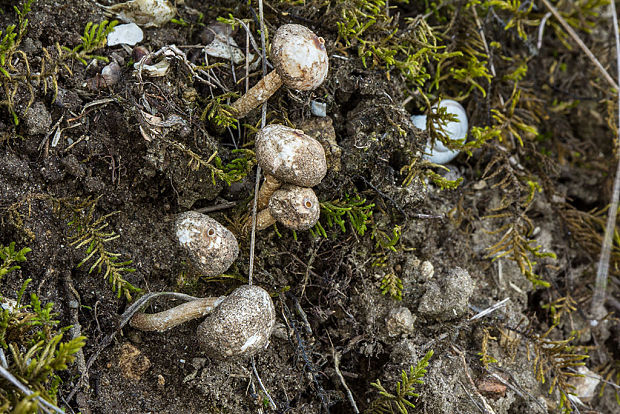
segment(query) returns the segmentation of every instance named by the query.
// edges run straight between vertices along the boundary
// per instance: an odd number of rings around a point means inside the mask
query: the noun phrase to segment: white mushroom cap
[[[444,129],[449,138],[453,140],[466,139],[468,128],[468,119],[464,108],[459,102],[452,100],[442,100],[437,104],[433,105],[432,109],[436,109],[437,107],[446,108],[446,112],[456,116],[459,121],[453,122],[454,121],[447,122]],[[445,164],[451,161],[459,154],[459,150],[450,150],[441,142],[436,140],[433,149],[427,141],[424,158],[436,164]],[[426,130],[427,115],[415,115],[410,118],[415,126],[422,130]]]
[[[311,90],[316,88],[325,80],[328,70],[328,58],[324,44],[324,40],[309,29],[304,26],[296,24],[287,24],[279,27],[273,39],[271,55],[277,73],[288,87],[298,90]]]
[[[301,187],[290,185],[286,185],[274,192],[269,201],[269,211],[275,220],[281,223],[285,226],[294,230],[306,230],[315,225],[320,216],[320,205],[315,193],[311,188]]]
[[[215,220],[208,216],[194,211],[189,211],[179,215],[176,222],[176,235],[182,248],[186,251],[194,265],[206,276],[216,276],[226,271],[238,256],[239,248],[235,236],[225,227]]]
[[[270,336],[275,323],[275,310],[273,302],[268,292],[257,286],[244,285],[238,288],[225,298],[222,302],[199,326],[197,330],[197,336],[201,345],[208,355],[217,359],[232,358],[244,356],[251,356],[262,350],[268,345]]]
[[[256,139],[256,156],[258,164],[270,175],[280,181],[304,187],[312,187],[321,182],[327,171],[327,164],[323,147],[318,141],[298,130],[281,125],[267,125],[258,132]]]

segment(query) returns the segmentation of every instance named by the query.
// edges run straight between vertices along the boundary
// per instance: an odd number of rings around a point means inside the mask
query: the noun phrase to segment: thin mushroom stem
[[[191,320],[203,317],[210,313],[224,300],[225,296],[220,297],[213,297],[201,298],[188,302],[182,304],[170,309],[160,312],[151,314],[143,313],[136,313],[129,323],[133,328],[144,331],[157,331],[161,332],[172,328]]]
[[[265,173],[265,180],[258,193],[257,207],[259,211],[267,208],[270,199],[274,192],[280,188],[282,184],[280,181],[271,175]]]
[[[266,208],[260,211],[259,211],[256,217],[256,230],[263,230],[276,223],[276,220],[270,212],[268,208]]]
[[[269,97],[272,96],[283,83],[281,78],[275,70],[272,70],[244,95],[232,104],[232,107],[237,111],[236,116],[239,119],[245,117],[250,111],[268,100]]]

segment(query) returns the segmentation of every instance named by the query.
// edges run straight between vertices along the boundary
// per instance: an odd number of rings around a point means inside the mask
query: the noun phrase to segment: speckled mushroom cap
[[[257,162],[268,174],[283,182],[304,187],[312,187],[321,182],[327,171],[327,166],[324,149],[320,143],[312,137],[305,135],[303,131],[275,124],[266,126],[257,133],[255,147]]]
[[[301,187],[290,185],[286,185],[274,192],[269,201],[269,212],[277,221],[289,228],[296,230],[306,230],[312,227],[318,221],[320,214],[320,205],[315,193],[311,188]]]
[[[186,251],[195,267],[199,269],[205,276],[216,276],[226,271],[238,256],[239,248],[235,236],[225,227],[215,220],[208,216],[194,211],[189,211],[179,215],[176,221],[176,235],[182,248]]]
[[[245,285],[238,288],[229,295],[223,301],[199,326],[197,330],[198,341],[209,356],[218,359],[242,357],[249,357],[264,349],[268,345],[270,336],[275,323],[275,311],[273,302],[267,291],[255,285]]]
[[[277,73],[288,87],[298,90],[311,90],[317,88],[326,78],[329,66],[328,58],[323,39],[304,26],[296,24],[286,24],[278,28],[272,42],[271,56]]]

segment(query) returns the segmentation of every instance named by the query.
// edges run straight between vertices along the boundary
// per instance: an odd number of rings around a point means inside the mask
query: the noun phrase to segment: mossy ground
[[[613,150],[615,96],[581,53],[550,20],[544,36],[544,48],[533,54],[538,28],[518,19],[505,31],[511,17],[510,2],[494,2],[495,10],[478,9],[496,72],[493,78],[469,2],[395,2],[388,18],[374,2],[346,1],[266,2],[265,17],[270,34],[283,23],[306,23],[325,39],[331,64],[329,80],[315,92],[278,91],[269,101],[268,121],[324,131],[332,158],[329,174],[316,189],[320,201],[344,200],[358,195],[375,206],[364,236],[345,225],[346,233],[323,222],[328,238],[274,228],[258,234],[254,281],[273,293],[279,321],[270,348],[256,358],[256,369],[279,411],[305,414],[353,412],[338,374],[338,368],[362,412],[379,396],[370,384],[378,380],[390,391],[402,373],[433,349],[425,385],[419,386],[411,413],[474,413],[489,372],[498,373],[520,391],[482,393],[496,413],[558,412],[559,395],[541,383],[526,350],[558,320],[549,339],[564,340],[574,336],[575,353],[589,353],[588,368],[609,373],[620,359],[618,319],[612,314],[599,330],[592,330],[586,318],[604,216],[588,213],[607,205],[616,162],[608,156]],[[26,111],[31,96],[27,87],[20,87],[13,99],[20,122],[17,126],[4,106],[0,108],[0,244],[32,248],[26,263],[0,280],[0,295],[13,298],[25,279],[44,302],[54,301],[62,326],[75,324],[69,304],[75,298],[66,287],[68,279],[79,296],[78,321],[87,340],[84,352],[86,360],[97,352],[103,339],[114,332],[128,301],[86,263],[78,268],[87,247],[75,248],[70,206],[97,199],[93,218],[105,217],[106,231],[119,235],[105,246],[135,270],[121,276],[143,291],[179,291],[198,296],[223,295],[248,275],[249,241],[240,234],[254,182],[254,172],[229,186],[205,167],[196,169],[196,155],[225,173],[244,170],[245,166],[223,167],[238,156],[234,146],[252,148],[253,130],[261,121],[255,111],[240,130],[229,131],[200,119],[211,98],[226,92],[192,78],[182,63],[174,62],[166,77],[138,79],[132,74],[130,53],[119,47],[99,49],[96,54],[121,62],[122,78],[115,86],[93,90],[86,85],[104,66],[69,62],[71,71],[57,70],[57,95],[35,84],[33,105]],[[125,328],[88,369],[88,387],[80,387],[68,406],[83,413],[154,412],[239,413],[272,412],[248,362],[217,363],[203,357],[193,337],[198,321],[154,335]],[[428,135],[409,123],[409,115],[439,96],[463,99],[472,126],[493,127],[503,136],[458,157],[447,177],[464,179],[456,190],[442,190],[427,179],[430,171],[445,173],[418,160]],[[217,281],[201,279],[185,260],[171,230],[176,213],[229,202],[234,205],[211,215],[239,234],[241,255],[226,275]],[[40,0],[34,3],[21,47],[35,71],[42,61],[41,48],[76,47],[87,23],[104,21],[103,10],[87,0],[63,2]],[[165,45],[207,44],[213,36],[204,26],[229,13],[255,27],[256,3],[177,1],[180,18],[189,23],[146,29],[144,45],[154,52]],[[606,8],[594,1],[564,2],[557,4],[613,74],[613,43]],[[422,47],[420,23],[405,20],[425,13],[442,49],[431,48],[418,72],[407,72],[406,43]],[[364,35],[354,36],[337,25],[346,10],[365,4],[376,6],[364,12],[380,16]],[[227,61],[210,58],[213,76],[230,91],[239,92]],[[415,317],[414,330],[395,331],[385,318],[404,305]],[[312,98],[326,103],[334,130],[313,119],[308,106]],[[402,302],[380,292],[386,274],[401,280]],[[570,295],[579,310],[558,315],[544,306]],[[610,387],[590,404],[602,413],[617,409]],[[467,322],[469,316],[508,297],[508,306],[479,321]],[[60,386],[60,396],[67,396],[83,372],[74,364]],[[0,1],[0,29],[16,21],[11,2]],[[551,286],[535,289],[524,273],[530,260],[539,262],[530,270]],[[172,121],[169,127],[149,131],[144,112]],[[389,45],[380,42],[399,28],[396,61],[389,60]],[[618,312],[618,280],[611,277],[608,310]],[[198,48],[182,48],[191,63],[204,64]],[[492,262],[493,247],[515,248],[508,256]],[[54,147],[52,127],[61,117],[62,135]],[[554,252],[558,258],[544,257],[514,246],[530,246],[537,253]],[[538,1],[537,6],[530,18],[538,23],[544,14]],[[523,238],[498,245],[507,232]],[[242,28],[233,35],[239,45],[246,45]],[[483,349],[499,363],[480,360]],[[234,69],[238,81],[245,71],[242,64]],[[173,305],[164,301],[150,310]],[[520,105],[510,108],[518,92]],[[531,37],[519,37],[519,27]],[[617,275],[617,256],[611,270]]]

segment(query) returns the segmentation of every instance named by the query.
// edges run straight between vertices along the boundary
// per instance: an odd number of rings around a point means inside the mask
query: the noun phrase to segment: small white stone
[[[415,319],[411,312],[408,308],[404,307],[400,307],[395,309],[390,310],[388,317],[386,319],[386,324],[388,335],[392,337],[397,336],[401,334],[409,334],[413,331]]]
[[[143,32],[139,26],[134,23],[125,24],[114,27],[113,31],[107,36],[107,42],[108,46],[115,46],[121,44],[125,44],[133,46],[139,43],[143,40]]]
[[[239,64],[245,61],[245,56],[233,38],[218,34],[209,45],[204,47],[204,52],[211,56],[231,60],[236,64]],[[254,55],[250,55],[249,58],[252,59]]]
[[[592,400],[597,394],[596,389],[601,381],[601,377],[584,366],[577,367],[577,373],[583,375],[583,377],[573,377],[569,382],[575,387],[573,392],[582,402],[586,403]]]
[[[313,115],[320,117],[326,117],[327,113],[326,114],[327,107],[326,103],[320,102],[313,100],[311,102],[311,111]]]
[[[420,267],[420,274],[421,278],[423,281],[427,281],[431,279],[433,277],[434,273],[434,267],[432,263],[428,261],[423,261]]]

